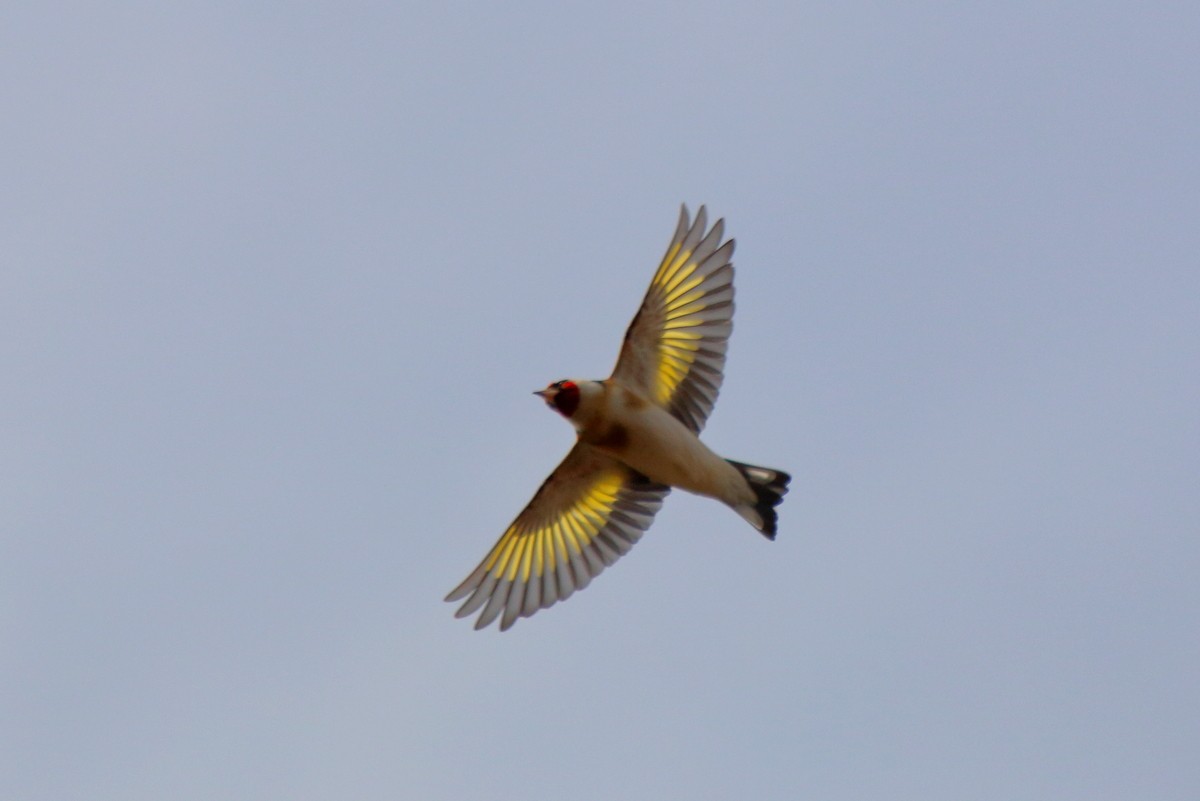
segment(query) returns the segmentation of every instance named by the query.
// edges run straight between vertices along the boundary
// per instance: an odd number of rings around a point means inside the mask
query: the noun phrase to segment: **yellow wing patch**
[[[692,250],[681,251],[678,245],[673,245],[651,284],[652,290],[662,293],[663,322],[658,344],[658,361],[656,373],[655,398],[660,405],[668,405],[676,390],[686,377],[695,358],[701,336],[688,330],[703,324],[704,320],[698,315],[708,307],[703,301],[706,292],[695,288],[703,281],[703,277],[694,275],[698,264],[691,260]]]
[[[706,213],[702,206],[693,223],[683,208],[674,237],[650,284],[643,303],[630,326],[613,377],[647,395],[698,433],[714,405],[722,379],[726,343],[732,328],[733,296],[732,240],[722,243],[723,221],[718,221],[706,232]]]
[[[530,524],[518,519],[507,529],[484,563],[486,570],[497,579],[526,582],[532,577],[541,578],[547,567],[552,570],[569,562],[572,554],[581,554],[605,525],[617,500],[625,476],[615,470],[598,475],[592,485],[572,504],[558,513],[557,517],[543,522]]]
[[[465,600],[455,615],[462,618],[482,608],[475,628],[485,627],[502,614],[501,631],[511,627],[518,617],[528,616],[570,596],[633,547],[652,520],[669,488],[646,481],[612,458],[604,455],[585,443],[578,442],[471,575],[445,598],[449,601]]]

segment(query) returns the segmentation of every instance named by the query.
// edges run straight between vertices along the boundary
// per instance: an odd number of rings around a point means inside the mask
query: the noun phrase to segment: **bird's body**
[[[684,207],[673,240],[627,333],[612,377],[604,380],[561,380],[536,393],[575,427],[578,441],[477,568],[446,599],[452,601],[466,599],[456,614],[461,618],[482,608],[475,628],[483,628],[501,615],[501,628],[569,596],[631,548],[651,522],[667,493],[674,487],[715,499],[729,506],[769,539],[775,538],[778,506],[791,478],[785,472],[723,459],[702,442],[698,436],[715,402],[722,380],[727,340],[733,324],[733,240],[722,243],[723,220],[707,231],[704,207],[691,225]]]
[[[581,396],[579,407],[569,419],[577,429],[579,440],[618,460],[653,482],[717,499],[732,507],[754,503],[755,494],[739,470],[708,448],[699,437],[663,408],[649,401],[636,391],[610,379],[605,381],[577,381]]]

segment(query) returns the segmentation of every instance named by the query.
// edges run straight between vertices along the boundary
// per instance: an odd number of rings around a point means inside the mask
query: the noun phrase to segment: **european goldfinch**
[[[776,507],[786,492],[790,476],[784,472],[723,459],[707,447],[698,436],[716,400],[721,383],[734,306],[733,239],[721,243],[725,221],[719,220],[706,232],[706,210],[702,205],[692,224],[685,205],[673,237],[640,308],[627,331],[615,369],[607,380],[560,380],[535,393],[574,426],[578,437],[574,446],[472,574],[447,596],[447,602],[467,598],[455,615],[463,618],[482,608],[474,628],[481,629],[500,617],[500,629],[572,595],[631,548],[646,530],[672,486],[716,499],[729,506],[769,539],[776,537]]]

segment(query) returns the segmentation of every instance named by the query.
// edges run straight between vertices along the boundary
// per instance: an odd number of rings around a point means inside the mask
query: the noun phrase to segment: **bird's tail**
[[[768,468],[740,463],[732,460],[726,460],[738,469],[756,495],[756,501],[752,504],[745,504],[733,507],[738,513],[767,538],[773,540],[776,534],[777,514],[775,508],[783,501],[783,495],[787,493],[791,476],[785,472]]]

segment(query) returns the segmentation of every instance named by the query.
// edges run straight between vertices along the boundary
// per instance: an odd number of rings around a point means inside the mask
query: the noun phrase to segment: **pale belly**
[[[649,407],[625,417],[622,423],[623,432],[594,442],[597,447],[653,481],[718,499],[732,505],[754,501],[754,495],[739,472],[705,445],[690,430],[664,410],[657,407]]]

